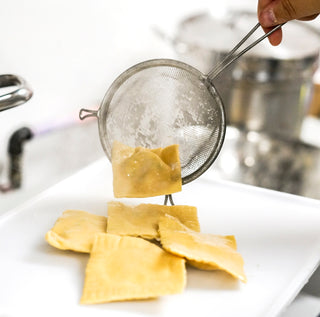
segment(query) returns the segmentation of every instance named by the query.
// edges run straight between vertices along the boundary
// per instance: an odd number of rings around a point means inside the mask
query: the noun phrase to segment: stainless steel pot
[[[286,139],[288,138],[271,136],[264,133],[253,131],[245,131],[229,125],[226,132],[225,142],[219,156],[214,165],[210,170],[211,175],[224,179],[293,194],[312,198],[316,199],[320,199],[320,148],[298,140]]]
[[[0,75],[0,111],[2,111],[15,107],[24,103],[32,97],[33,93],[31,89],[24,79],[19,76],[11,74]],[[2,94],[1,93],[2,89],[10,90]]]
[[[272,47],[266,39],[218,76],[214,83],[224,102],[228,123],[242,128],[294,138],[299,136],[303,119],[310,101],[313,75],[318,66],[319,48],[319,35],[317,31],[299,22],[289,22],[283,27],[284,37],[283,43],[277,47]],[[205,73],[220,61],[223,57],[257,21],[256,13],[238,12],[228,12],[225,16],[214,17],[206,13],[192,16],[184,20],[178,25],[174,42],[178,58],[196,67]],[[257,32],[256,36],[262,35]]]

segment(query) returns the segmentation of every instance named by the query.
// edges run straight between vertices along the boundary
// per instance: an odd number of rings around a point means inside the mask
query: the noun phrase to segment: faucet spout
[[[24,127],[15,131],[11,136],[9,140],[8,148],[8,152],[10,161],[9,172],[9,183],[5,185],[0,185],[0,192],[7,192],[20,187],[22,180],[22,169],[23,147],[25,141],[32,139],[33,133],[28,127]]]
[[[28,101],[32,97],[33,93],[31,89],[28,85],[24,79],[16,75],[8,74],[0,75],[0,88],[10,87],[14,87],[13,91],[0,95],[0,111],[2,111],[15,107],[24,103]]]

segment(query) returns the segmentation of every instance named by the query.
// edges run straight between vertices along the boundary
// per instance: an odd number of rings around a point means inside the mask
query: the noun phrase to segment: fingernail
[[[277,20],[272,9],[265,11],[261,13],[260,18],[260,24],[264,27],[268,27],[273,26],[277,24]]]

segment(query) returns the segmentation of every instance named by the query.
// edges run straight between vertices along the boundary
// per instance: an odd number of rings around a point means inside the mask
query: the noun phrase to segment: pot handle
[[[13,90],[13,91],[0,96],[0,111],[6,110],[11,108],[22,104],[28,101],[32,97],[33,93],[31,89],[28,85],[24,79],[19,76],[10,74],[0,75],[0,88],[15,86],[17,89]]]
[[[83,120],[90,117],[94,117],[98,118],[98,110],[93,110],[81,108],[79,112],[79,116],[80,120]]]

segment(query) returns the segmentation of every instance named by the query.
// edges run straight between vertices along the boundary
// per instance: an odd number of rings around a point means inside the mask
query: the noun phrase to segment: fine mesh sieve
[[[98,117],[100,139],[104,150],[110,160],[113,141],[118,141],[132,147],[142,146],[148,148],[164,147],[173,144],[178,144],[181,164],[182,183],[186,184],[200,175],[210,166],[218,154],[222,145],[225,133],[225,116],[222,102],[214,87],[207,82],[206,77],[199,71],[184,63],[168,59],[161,59],[147,61],[136,65],[126,71],[116,79],[106,94],[98,111],[81,110],[90,113],[80,118],[94,115]]]
[[[159,59],[143,62],[130,68],[119,76],[113,83],[107,92],[98,110],[80,109],[80,120],[92,116],[98,117],[99,134],[102,146],[110,161],[113,142],[117,141],[132,147],[139,147],[154,148],[165,147],[172,144],[178,144],[181,164],[182,185],[197,178],[209,168],[221,150],[225,134],[225,115],[222,101],[212,82],[213,78],[246,50],[235,56],[233,49],[225,60],[221,63],[206,76],[196,69],[185,63],[169,59]],[[257,29],[256,25],[238,45],[236,49]]]

